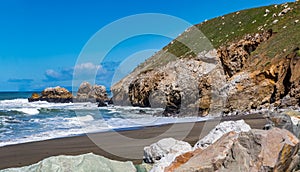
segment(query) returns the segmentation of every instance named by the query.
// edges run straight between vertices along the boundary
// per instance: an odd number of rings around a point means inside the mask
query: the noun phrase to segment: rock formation
[[[176,158],[176,159],[169,167],[165,168],[165,172],[180,172],[187,171],[191,172],[195,171],[251,171],[255,172],[264,171],[294,171],[299,163],[299,141],[293,134],[286,130],[277,128],[269,130],[252,130],[248,132],[243,132],[239,133],[234,132],[230,132],[221,137],[219,140],[204,150],[198,149],[193,152],[184,154]]]
[[[27,99],[29,102],[38,101],[44,101],[56,103],[60,103],[79,102],[94,102],[92,103],[99,102],[98,106],[107,106],[107,105],[110,101],[107,94],[106,90],[107,89],[103,86],[96,85],[92,86],[87,82],[83,82],[80,86],[76,97],[73,96],[71,92],[70,92],[66,89],[58,86],[53,88],[47,88],[41,92],[41,96],[37,93],[33,93],[31,97]]]
[[[203,97],[208,96],[205,95],[199,99],[199,89],[203,89],[200,80],[205,77],[214,80],[213,89],[217,90],[218,87],[225,81],[225,77],[222,73],[221,67],[216,61],[216,49],[201,55],[202,59],[208,56],[212,60],[208,63],[200,60],[199,54],[198,59],[192,59],[186,60],[182,59],[170,62],[166,66],[152,70],[146,71],[138,75],[135,79],[131,78],[126,78],[118,84],[124,85],[128,84],[128,95],[123,88],[113,87],[114,97],[114,103],[119,104],[119,102],[124,102],[127,97],[131,105],[143,107],[158,107],[165,108],[164,116],[168,116],[181,113],[181,116],[187,116],[198,115],[198,106],[199,102],[205,101]],[[117,93],[117,89],[123,90]]]
[[[269,40],[273,34],[272,30],[254,34],[248,34],[239,40],[220,47],[219,49],[200,53],[194,58],[181,59],[169,62],[164,66],[142,72],[135,71],[130,75],[122,80],[112,88],[116,105],[126,100],[133,106],[150,107],[161,107],[165,108],[164,116],[168,116],[172,115],[179,116],[204,116],[208,114],[217,116],[231,112],[238,111],[243,112],[262,108],[295,106],[300,104],[300,74],[299,70],[300,64],[298,48],[284,57],[269,58],[261,55],[255,56],[251,55],[259,46]],[[267,63],[264,65],[257,66],[257,63]],[[211,59],[210,63],[202,59]],[[260,61],[256,60],[260,57]]]
[[[50,171],[62,171],[66,172],[77,171],[87,171],[116,172],[136,172],[136,169],[132,162],[120,162],[112,160],[110,160],[104,157],[96,155],[92,153],[88,153],[90,154],[86,154],[75,156],[67,156],[63,155],[51,157],[43,160],[35,164],[29,166],[17,168],[13,168],[2,170],[0,170],[2,172],[18,172],[23,171],[21,172],[38,171],[45,171],[43,172]]]
[[[177,38],[161,50],[141,64],[131,73],[112,87],[113,97],[115,105],[129,105],[145,107],[161,107],[165,108],[164,116],[204,116],[209,115],[213,116],[228,115],[232,112],[247,112],[264,108],[299,106],[300,102],[300,61],[300,38],[300,34],[298,18],[300,17],[299,2],[285,4],[246,10],[230,14],[196,25],[196,27],[206,35],[200,38],[208,41],[203,44],[193,31],[195,27],[189,28]]]
[[[103,103],[106,102],[110,101],[109,100],[106,90],[107,89],[103,86],[95,85],[92,86],[90,83],[86,82],[83,82],[78,89],[77,94],[77,95],[74,99],[74,101],[79,102],[99,102],[104,105]]]
[[[30,98],[28,98],[29,102],[38,101],[44,101],[58,103],[68,103],[73,101],[73,97],[72,93],[70,93],[67,89],[57,86],[58,87],[50,88],[52,87],[46,89],[42,91],[41,96],[34,92]]]

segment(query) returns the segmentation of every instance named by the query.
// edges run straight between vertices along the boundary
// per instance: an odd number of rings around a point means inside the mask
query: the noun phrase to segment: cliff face
[[[208,37],[213,46],[207,46],[203,49],[199,48],[195,52],[194,49],[201,44],[193,39],[195,35],[189,29],[177,39],[173,41],[162,50],[138,67],[129,75],[112,87],[114,103],[116,104],[146,107],[160,107],[165,108],[164,116],[174,115],[181,116],[199,115],[204,116],[208,114],[219,116],[230,112],[272,107],[300,106],[300,61],[300,53],[299,49],[300,45],[300,8],[297,2],[288,4],[278,5],[242,11],[211,20],[196,26]],[[191,42],[188,49],[177,40],[184,40],[180,37],[184,37]]]

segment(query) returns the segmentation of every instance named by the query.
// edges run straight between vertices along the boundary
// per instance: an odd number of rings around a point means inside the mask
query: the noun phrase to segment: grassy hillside
[[[205,42],[210,41],[213,47],[217,48],[220,46],[233,41],[238,40],[247,34],[252,34],[271,29],[275,32],[274,36],[269,40],[261,45],[257,50],[252,53],[252,57],[258,54],[262,54],[266,57],[272,58],[275,57],[281,57],[287,54],[300,45],[300,21],[296,22],[300,19],[300,6],[298,2],[290,3],[257,8],[245,10],[233,13],[210,20],[195,26],[200,29],[207,38],[203,38]],[[191,50],[190,48],[194,49],[203,50],[208,48],[211,46],[201,44],[197,38],[200,36],[188,30],[165,47],[159,52],[137,67],[136,70],[141,71],[141,72],[151,70],[157,67],[162,66],[169,62],[178,58],[190,58],[195,56],[197,52]],[[280,15],[278,14],[286,9],[290,9],[286,14]],[[190,42],[188,47],[183,43]]]

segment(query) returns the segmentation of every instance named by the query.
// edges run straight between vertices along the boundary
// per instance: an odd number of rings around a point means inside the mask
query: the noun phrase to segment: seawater
[[[159,125],[171,123],[178,123],[207,120],[209,118],[191,117],[182,118],[162,117],[153,116],[155,114],[163,111],[163,109],[157,108],[146,108],[113,106],[103,107],[97,107],[97,103],[49,103],[44,101],[34,102],[28,102],[27,98],[32,94],[28,92],[0,92],[0,146],[3,146],[28,142],[39,141],[57,138],[81,135],[87,133],[102,132],[114,130],[132,130],[147,126]]]

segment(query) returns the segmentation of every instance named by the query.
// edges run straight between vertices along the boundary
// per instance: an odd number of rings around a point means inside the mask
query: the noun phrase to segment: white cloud
[[[79,64],[71,68],[65,68],[59,71],[56,71],[52,69],[47,70],[45,73],[46,79],[47,77],[46,81],[63,81],[72,80],[73,78],[73,76],[80,77],[89,78],[94,76],[95,74],[99,75],[103,75],[107,72],[106,71],[101,65],[96,65],[92,63],[88,62],[88,63]]]
[[[74,67],[74,70],[75,74],[86,73],[95,72],[95,71],[99,72],[103,72],[105,71],[102,67],[101,65],[96,65],[92,63],[88,62],[88,63],[79,64]]]
[[[50,69],[46,71],[45,75],[49,77],[55,78],[59,78],[61,75],[61,74],[51,69]]]

